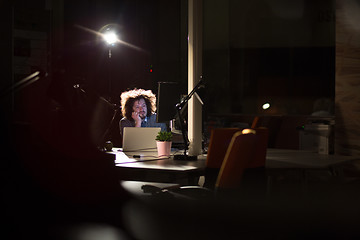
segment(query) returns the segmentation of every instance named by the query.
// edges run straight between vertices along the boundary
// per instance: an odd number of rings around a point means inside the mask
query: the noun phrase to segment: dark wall
[[[113,103],[119,103],[119,96],[121,92],[129,88],[140,88],[151,89],[156,92],[157,82],[170,81],[179,81],[180,77],[180,1],[141,1],[112,1],[79,1],[65,2],[65,46],[64,51],[66,64],[72,76],[85,83],[90,85],[103,96],[110,96]],[[114,24],[119,31],[119,39],[137,47],[129,47],[123,43],[111,48],[111,60],[108,54],[109,50],[98,35],[73,26],[78,25],[97,31],[107,24]]]
[[[204,1],[204,32],[203,73],[208,82],[207,92],[210,97],[206,103],[205,109],[211,114],[299,114],[308,115],[312,113],[315,101],[321,98],[327,98],[334,102],[335,76],[335,10],[334,1],[315,0],[297,1],[290,5],[277,1],[256,0],[252,1],[244,1],[228,0],[221,3],[215,0]],[[266,102],[271,102],[272,108],[265,112],[260,107]]]

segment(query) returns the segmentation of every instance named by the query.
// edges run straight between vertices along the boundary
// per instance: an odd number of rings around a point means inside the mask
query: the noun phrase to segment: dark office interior
[[[202,76],[205,84],[198,93],[204,103],[202,107],[202,146],[205,153],[210,141],[211,130],[215,128],[249,128],[258,119],[257,125],[269,129],[268,149],[309,150],[310,145],[304,129],[311,124],[326,124],[331,132],[327,138],[329,149],[327,154],[351,157],[356,160],[345,164],[341,183],[335,181],[327,171],[305,171],[308,195],[303,196],[304,190],[298,180],[302,177],[280,170],[272,181],[275,197],[266,202],[264,193],[246,196],[222,199],[221,203],[207,202],[182,202],[166,196],[144,204],[119,185],[119,181],[130,176],[120,176],[109,155],[100,150],[106,141],[111,141],[114,147],[122,147],[118,121],[122,118],[120,109],[120,94],[128,89],[143,88],[158,93],[159,82],[176,83],[179,100],[188,94],[188,9],[190,0],[81,0],[77,1],[59,0],[5,0],[0,2],[1,50],[1,128],[2,161],[1,174],[3,223],[2,234],[7,239],[75,239],[127,239],[226,239],[230,236],[247,239],[329,237],[342,238],[358,236],[360,165],[356,157],[360,156],[360,112],[359,85],[360,69],[359,20],[360,2],[355,0],[297,0],[290,3],[284,0],[226,1],[202,0]],[[106,45],[99,33],[108,27],[115,28],[124,44]],[[81,236],[80,231],[92,233],[92,238]]]

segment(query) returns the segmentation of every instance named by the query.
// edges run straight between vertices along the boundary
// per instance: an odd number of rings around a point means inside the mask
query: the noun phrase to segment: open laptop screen
[[[124,127],[123,134],[123,143],[122,147],[124,152],[127,151],[135,152],[138,151],[157,151],[156,142],[155,138],[160,130],[161,132],[161,128],[155,127]]]

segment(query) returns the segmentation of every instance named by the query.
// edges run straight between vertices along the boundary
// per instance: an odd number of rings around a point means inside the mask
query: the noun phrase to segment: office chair
[[[218,174],[233,135],[237,132],[242,130],[238,128],[216,128],[211,130],[211,134],[206,163],[204,187],[214,189]],[[259,128],[254,128],[256,136],[256,148],[255,153],[254,160],[250,162],[246,168],[249,169],[247,172],[262,172],[264,175],[265,168],[266,154],[268,143],[269,130],[264,127],[257,127]]]
[[[205,174],[205,180],[203,186],[207,188],[214,189],[217,177],[221,166],[225,156],[227,150],[232,138],[235,133],[241,130],[240,128],[213,128],[211,132],[210,140],[207,154]]]
[[[232,139],[228,148],[219,172],[216,183],[216,189],[222,188],[223,189],[234,189],[239,187],[240,185],[243,174],[244,171],[247,167],[253,160],[255,155],[256,141],[256,137],[255,132],[250,132],[244,133],[244,131],[238,131],[233,135]]]
[[[228,146],[220,168],[219,173],[216,178],[216,183],[214,189],[209,188],[205,187],[195,186],[183,186],[179,188],[172,189],[169,191],[195,198],[196,199],[210,199],[216,197],[219,193],[221,194],[225,192],[234,191],[239,189],[244,171],[247,167],[253,160],[255,156],[255,151],[257,142],[257,138],[255,130],[249,129],[244,129],[244,130],[235,132],[232,137],[229,146]]]
[[[258,127],[254,129],[256,132],[256,143],[254,157],[252,161],[248,164],[243,174],[242,179],[241,190],[243,195],[256,196],[260,198],[267,194],[268,184],[266,170],[265,163],[266,165],[266,156],[269,136],[269,132],[268,128],[262,127]]]
[[[252,168],[265,167],[266,156],[268,144],[269,134],[269,129],[265,127],[258,127],[252,129],[255,130],[257,138],[256,141],[256,147],[254,159],[252,162],[251,161],[247,167],[248,168]]]

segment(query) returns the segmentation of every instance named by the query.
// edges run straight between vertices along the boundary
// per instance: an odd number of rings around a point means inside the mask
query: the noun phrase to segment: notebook
[[[129,152],[129,151],[133,152],[140,151],[155,151],[157,150],[156,141],[155,139],[159,131],[161,131],[161,128],[155,127],[124,127],[123,132],[123,143],[122,147],[124,152]]]

